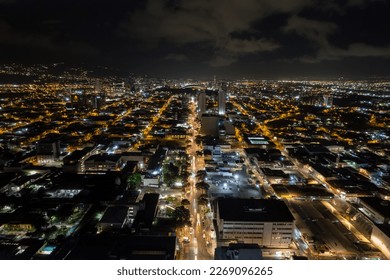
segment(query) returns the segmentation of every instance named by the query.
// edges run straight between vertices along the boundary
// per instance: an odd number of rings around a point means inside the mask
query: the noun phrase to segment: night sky
[[[98,65],[116,67],[126,72],[171,77],[211,78],[215,75],[226,78],[340,78],[367,78],[377,76],[390,77],[390,0],[342,0],[338,1],[306,0],[136,0],[89,0],[0,0],[0,63],[36,63],[65,62],[71,65]]]

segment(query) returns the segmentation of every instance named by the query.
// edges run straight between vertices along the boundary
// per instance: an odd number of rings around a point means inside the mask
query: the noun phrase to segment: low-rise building
[[[261,249],[258,244],[229,244],[229,246],[225,246],[217,247],[215,250],[214,259],[217,260],[261,260],[262,258],[262,253]]]
[[[84,161],[84,164],[85,172],[103,172],[119,170],[122,168],[123,162],[121,156],[122,155],[114,154],[96,154],[98,155],[93,155]]]
[[[82,164],[82,160],[88,157],[94,149],[93,147],[87,147],[81,150],[77,150],[73,152],[67,156],[63,158],[63,171],[66,173],[79,173],[83,172]]]
[[[156,188],[160,186],[160,176],[158,175],[144,174],[146,175],[142,175],[142,185],[148,187],[156,187]]]
[[[381,224],[378,224],[374,225],[372,230],[371,239],[372,244],[376,246],[389,260],[390,258],[390,227],[387,223],[386,225]]]
[[[380,224],[389,224],[390,222],[390,202],[388,201],[373,197],[362,197],[358,199],[358,201],[360,206],[359,209],[361,211],[367,216],[375,223]]]
[[[123,228],[126,224],[130,227],[138,210],[138,205],[130,205],[129,207],[125,206],[112,206],[107,208],[100,221],[98,225],[99,231],[103,231],[111,229],[119,229]]]

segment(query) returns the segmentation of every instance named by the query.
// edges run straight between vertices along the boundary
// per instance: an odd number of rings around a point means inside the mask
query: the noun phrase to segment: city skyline
[[[64,62],[69,65],[106,66],[119,69],[125,73],[136,73],[169,78],[179,77],[202,79],[216,75],[220,78],[278,79],[297,78],[319,78],[323,79],[389,77],[390,40],[387,34],[389,3],[385,1],[346,0],[342,1],[311,1],[307,0],[291,1],[200,1],[93,1],[55,1],[36,0],[32,1],[5,0],[0,2],[0,63],[45,63]]]
[[[219,80],[215,77],[204,81],[170,80],[145,77],[97,76],[92,72],[77,68],[59,73],[58,65],[37,65],[28,67],[13,64],[0,66],[0,74],[19,77],[23,82],[0,82],[0,259],[164,259],[177,260],[262,259],[269,260],[288,259],[331,260],[354,259],[390,259],[389,119],[390,81],[309,81]]]
[[[390,2],[383,0],[146,0],[83,1],[79,0],[0,0],[0,259],[13,260],[390,260],[390,38],[388,33]],[[211,275],[272,275],[277,267],[250,267],[212,267]],[[207,269],[182,270],[192,276],[206,274]],[[133,270],[118,266],[117,275],[133,275]]]

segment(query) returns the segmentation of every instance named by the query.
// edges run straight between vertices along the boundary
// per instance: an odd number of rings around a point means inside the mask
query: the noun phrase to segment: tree
[[[206,206],[208,203],[208,199],[207,195],[203,194],[199,196],[198,199],[198,204],[204,206]]]
[[[61,244],[65,242],[66,238],[67,237],[63,234],[59,234],[55,239],[55,241],[57,244]]]
[[[183,206],[187,206],[190,205],[190,201],[188,199],[184,199],[181,201],[181,205]]]
[[[199,181],[203,181],[206,177],[207,176],[207,172],[204,170],[198,170],[196,176],[196,177]]]
[[[206,183],[202,181],[195,184],[195,185],[197,189],[203,190],[207,191],[210,187],[209,184]]]
[[[183,172],[187,172],[186,171],[190,166],[187,162],[183,162],[185,163],[182,163],[181,168]]]
[[[199,145],[202,143],[202,137],[199,135],[197,135],[195,139],[196,144]]]
[[[177,227],[182,227],[188,225],[186,226],[191,226],[190,217],[190,211],[186,208],[183,206],[178,206],[180,207],[176,207],[172,214],[172,216],[174,220]]]
[[[140,173],[134,173],[130,175],[127,180],[128,187],[132,188],[130,189],[135,189],[139,187],[140,186],[142,182],[142,178]]]
[[[45,235],[47,239],[52,239],[52,238],[57,231],[58,231],[58,227],[56,226],[50,226],[52,227],[48,227],[45,231]]]
[[[73,205],[69,204],[63,204],[57,209],[56,216],[60,221],[64,221],[69,218],[70,215],[72,215],[73,209]]]
[[[184,177],[182,178],[186,178],[185,179],[189,177],[191,174],[191,173],[187,171],[183,171],[181,175]]]
[[[172,186],[179,176],[179,168],[176,166],[171,162],[169,164],[165,164],[163,167],[163,178],[164,182],[168,187],[172,187]]]

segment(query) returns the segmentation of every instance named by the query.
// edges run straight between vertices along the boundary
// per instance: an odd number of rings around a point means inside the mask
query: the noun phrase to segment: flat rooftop
[[[87,147],[81,150],[77,150],[73,152],[69,155],[64,158],[64,160],[71,161],[75,161],[80,160],[80,159],[94,149],[91,147]]]
[[[373,209],[381,215],[388,218],[389,216],[390,218],[390,201],[384,200],[374,197],[363,197],[359,199]]]
[[[262,253],[261,249],[258,244],[229,244],[229,246],[216,247],[215,252],[214,259],[217,260],[261,260],[262,258]]]
[[[290,185],[274,184],[272,185],[271,185],[273,189],[278,196],[283,198],[286,197],[300,197],[305,198],[303,197],[309,198],[307,197],[328,198],[332,198],[334,195],[327,190],[324,186],[318,184],[312,185]]]
[[[117,206],[113,207],[108,207],[104,213],[104,214],[101,220],[100,219],[100,223],[124,223],[125,220],[127,216],[129,208],[124,206]]]
[[[284,202],[280,200],[268,199],[249,199],[227,198],[221,198],[217,200],[218,205],[218,209],[220,218],[226,221],[265,222],[292,222],[294,219],[291,213],[288,208]]]
[[[162,236],[150,235],[136,236],[112,232],[108,232],[97,235],[84,235],[66,257],[66,259],[77,260],[173,260],[175,256],[176,236]]]

